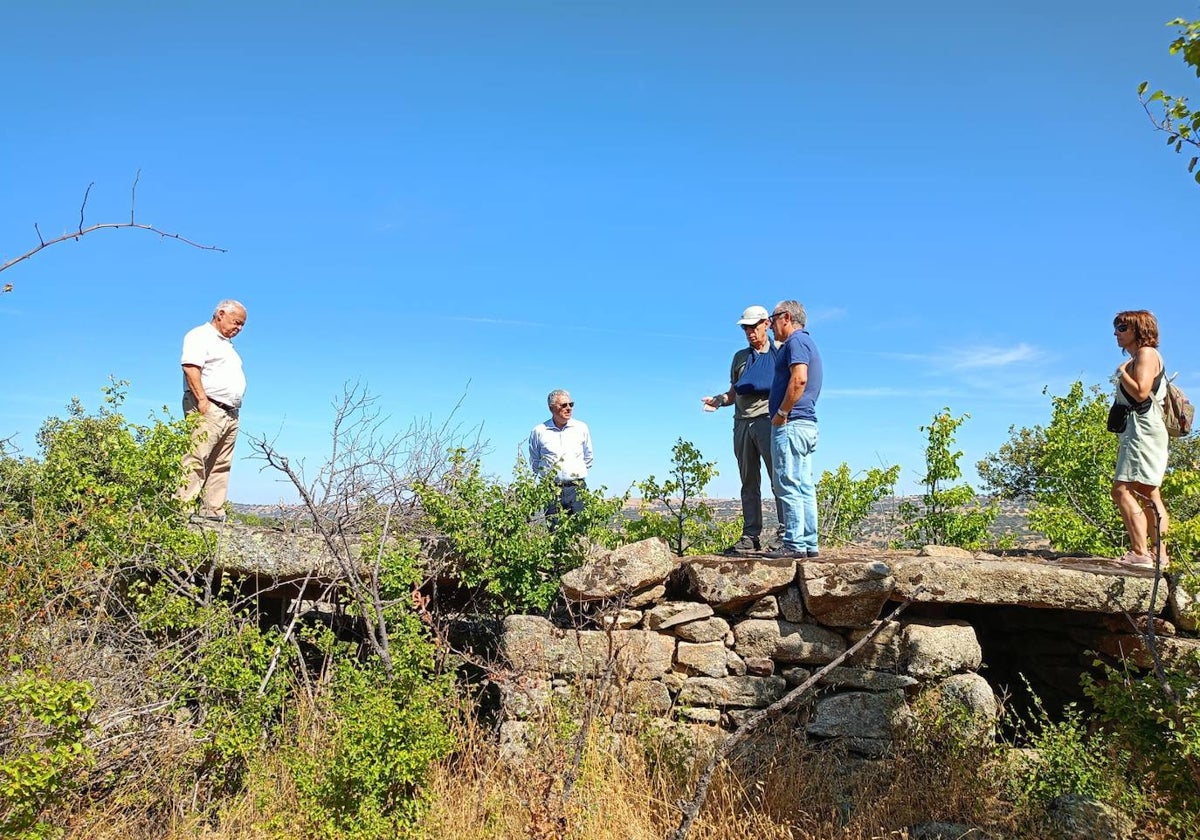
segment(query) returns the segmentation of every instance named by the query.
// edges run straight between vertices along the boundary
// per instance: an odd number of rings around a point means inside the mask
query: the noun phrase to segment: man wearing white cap
[[[762,550],[761,535],[763,526],[760,461],[766,468],[768,477],[772,476],[771,435],[771,419],[768,409],[768,400],[775,367],[775,346],[767,337],[769,314],[764,307],[755,305],[745,309],[737,323],[744,331],[749,346],[735,352],[730,369],[730,388],[725,392],[702,398],[704,410],[711,411],[726,405],[734,405],[733,443],[740,474],[743,529],[741,538],[726,550],[725,554],[737,554]],[[778,522],[783,523],[781,503],[775,499]]]

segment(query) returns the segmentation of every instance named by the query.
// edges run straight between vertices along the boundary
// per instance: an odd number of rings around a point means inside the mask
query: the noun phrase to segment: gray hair
[[[555,389],[550,392],[547,397],[547,401],[548,407],[553,407],[556,398],[560,396],[565,396],[569,397],[570,395],[568,391],[561,389]]]
[[[235,308],[241,310],[244,314],[247,310],[241,302],[234,299],[223,299],[215,307],[212,314],[214,318],[223,310],[228,311]]]
[[[773,311],[776,312],[787,312],[790,316],[791,320],[800,328],[805,328],[807,317],[806,312],[802,304],[795,300],[785,300],[777,303]]]

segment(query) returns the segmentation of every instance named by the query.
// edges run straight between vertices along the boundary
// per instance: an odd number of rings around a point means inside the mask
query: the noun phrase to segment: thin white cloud
[[[945,388],[936,388],[916,389],[887,386],[877,387],[841,388],[823,388],[821,394],[822,398],[831,397],[857,399],[939,397],[960,397],[966,393],[959,389]]]
[[[844,319],[848,314],[848,309],[841,307],[831,307],[826,309],[813,310],[808,312],[808,319],[809,323],[817,323],[819,324]]]
[[[1040,358],[1041,353],[1031,345],[1022,343],[1011,347],[973,347],[947,353],[951,368],[955,370],[965,370],[983,368],[1000,368],[1019,363],[1032,361]]]
[[[876,354],[881,357],[908,362],[924,363],[937,370],[948,371],[966,371],[982,369],[998,369],[1021,363],[1046,360],[1046,353],[1031,345],[1022,343],[1009,347],[976,346],[959,348],[946,348],[936,354],[888,352]]]

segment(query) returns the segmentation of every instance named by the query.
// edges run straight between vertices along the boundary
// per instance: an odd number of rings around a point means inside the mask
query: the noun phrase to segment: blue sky
[[[127,219],[132,178],[139,168],[138,219],[229,251],[200,251],[138,231],[105,231],[49,249],[0,275],[16,291],[0,297],[0,432],[34,454],[36,428],[77,395],[94,407],[110,374],[131,381],[128,413],[139,420],[164,403],[179,412],[179,342],[226,295],[246,302],[249,323],[237,342],[250,380],[241,427],[313,466],[327,449],[333,401],[348,380],[367,384],[399,433],[417,416],[477,423],[490,443],[487,469],[505,476],[552,388],[569,388],[596,442],[593,482],[621,492],[634,480],[666,472],[672,443],[682,435],[720,465],[712,495],[737,495],[730,413],[702,414],[698,398],[725,388],[730,355],[745,342],[735,320],[746,305],[802,300],[826,365],[817,469],[902,464],[904,491],[920,477],[924,439],[918,428],[943,406],[972,416],[958,433],[966,467],[1005,441],[1008,427],[1046,421],[1048,398],[1076,379],[1102,383],[1121,360],[1109,327],[1116,310],[1146,307],[1160,316],[1163,355],[1185,389],[1200,393],[1195,241],[1199,189],[1147,120],[1135,95],[1139,81],[1195,95],[1197,82],[1168,51],[1170,18],[1200,16],[1196,2],[1036,0],[995,3],[604,2],[50,3],[6,5],[0,66],[7,119],[0,133],[0,263],[36,245],[33,223],[48,237],[76,227],[82,191],[93,181],[87,223]],[[235,502],[291,501],[295,494],[252,460],[243,440],[230,489]]]

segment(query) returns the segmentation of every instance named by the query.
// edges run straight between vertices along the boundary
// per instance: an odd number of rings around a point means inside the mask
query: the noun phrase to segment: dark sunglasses
[[[1124,323],[1125,324],[1115,325],[1115,332],[1123,333],[1129,330],[1131,325]]]
[[[751,331],[756,329],[767,321],[760,321],[755,324],[747,325],[742,325],[743,331]]]
[[[556,407],[560,409],[573,408],[575,404],[574,402],[567,402],[565,403],[559,403]]]
[[[783,312],[777,312],[771,314],[769,320],[772,322],[783,315],[789,313]]]

